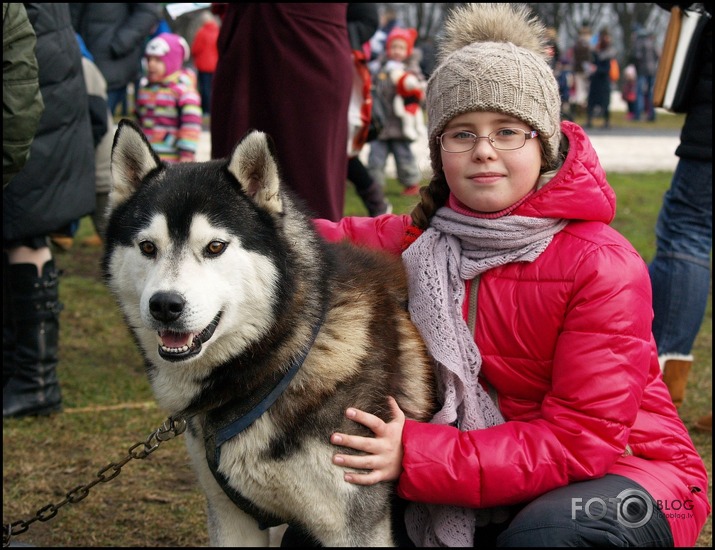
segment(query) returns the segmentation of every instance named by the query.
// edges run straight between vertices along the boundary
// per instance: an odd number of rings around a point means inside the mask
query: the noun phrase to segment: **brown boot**
[[[82,246],[91,247],[101,247],[103,244],[102,240],[99,235],[95,234],[85,238],[81,242]]]
[[[693,429],[698,432],[705,433],[712,433],[712,412],[702,417],[694,424]]]
[[[667,386],[676,409],[679,409],[683,402],[689,373],[692,363],[692,356],[682,356],[684,357],[674,358],[669,357],[665,359],[663,367],[663,379]]]
[[[56,246],[62,251],[67,251],[73,247],[74,241],[73,237],[71,236],[59,234],[50,234],[50,239],[52,243]]]

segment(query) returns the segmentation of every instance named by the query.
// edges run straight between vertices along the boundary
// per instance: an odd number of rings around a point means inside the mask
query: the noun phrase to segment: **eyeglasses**
[[[446,152],[453,153],[461,153],[471,151],[475,146],[478,139],[488,139],[493,148],[497,150],[514,150],[522,148],[525,144],[526,140],[535,138],[539,136],[538,131],[532,130],[527,132],[520,129],[508,128],[501,128],[492,132],[486,136],[478,136],[472,132],[461,130],[450,131],[442,134],[437,137],[442,149]]]

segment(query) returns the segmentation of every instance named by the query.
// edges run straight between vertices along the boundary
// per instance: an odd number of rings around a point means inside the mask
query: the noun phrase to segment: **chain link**
[[[121,473],[121,469],[132,459],[145,459],[159,447],[162,443],[182,434],[186,430],[187,422],[183,417],[175,418],[169,417],[164,423],[147,437],[145,441],[137,443],[128,449],[128,454],[119,462],[109,464],[103,468],[96,474],[97,478],[85,485],[80,485],[70,490],[62,501],[55,504],[51,503],[37,510],[34,516],[26,520],[19,520],[3,525],[3,547],[9,546],[12,537],[26,532],[35,521],[45,522],[55,517],[61,508],[67,504],[75,504],[87,497],[91,489],[97,484],[111,481]]]

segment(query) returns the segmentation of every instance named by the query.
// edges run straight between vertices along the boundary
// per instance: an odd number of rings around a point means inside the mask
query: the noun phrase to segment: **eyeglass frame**
[[[536,130],[525,131],[518,128],[502,127],[495,130],[484,136],[479,136],[473,132],[465,130],[454,130],[454,132],[461,132],[473,135],[472,145],[470,148],[463,151],[456,152],[447,150],[444,146],[442,139],[447,132],[444,132],[436,137],[442,151],[452,154],[458,154],[470,152],[475,148],[476,144],[479,139],[487,139],[492,147],[493,148],[498,151],[511,151],[518,150],[524,147],[527,140],[539,137],[539,132]],[[503,130],[511,130],[515,132],[523,132],[524,137],[524,141],[521,146],[511,149],[504,149],[496,147],[492,135]]]

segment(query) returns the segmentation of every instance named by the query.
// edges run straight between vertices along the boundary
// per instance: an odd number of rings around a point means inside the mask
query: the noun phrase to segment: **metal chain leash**
[[[27,531],[30,525],[37,521],[45,522],[55,517],[61,508],[67,504],[76,504],[88,496],[90,490],[97,484],[109,482],[120,474],[123,466],[133,459],[145,459],[159,447],[162,443],[182,434],[186,430],[187,422],[183,417],[175,418],[169,417],[164,423],[147,437],[145,441],[139,442],[129,448],[126,456],[120,461],[116,463],[111,463],[98,471],[96,479],[85,485],[79,485],[68,492],[63,500],[56,504],[51,503],[37,510],[34,517],[27,520],[19,520],[3,525],[3,547],[9,546],[12,537]]]

